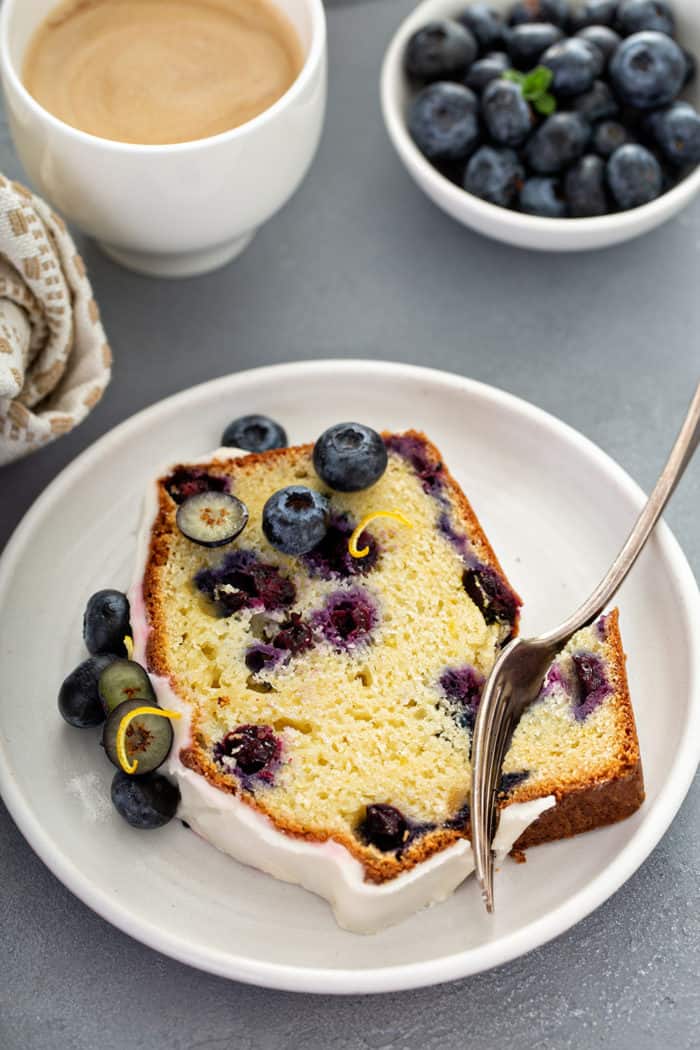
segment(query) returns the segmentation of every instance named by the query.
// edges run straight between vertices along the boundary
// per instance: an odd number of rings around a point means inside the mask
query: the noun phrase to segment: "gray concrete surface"
[[[161,397],[208,378],[258,364],[320,356],[363,355],[435,365],[501,386],[557,414],[602,445],[645,487],[653,482],[700,371],[698,264],[700,256],[700,201],[669,225],[639,241],[601,254],[560,257],[523,253],[482,239],[453,224],[423,197],[405,175],[384,134],[376,95],[380,57],[393,27],[411,6],[408,0],[383,0],[330,10],[330,104],[324,140],[311,174],[293,202],[261,232],[243,258],[219,273],[180,284],[140,279],[112,265],[89,243],[83,247],[115,353],[115,378],[104,402],[83,427],[45,451],[0,472],[0,547],[39,492],[76,454],[117,422]],[[647,863],[611,901],[565,936],[507,967],[448,986],[373,998],[328,999],[258,990],[204,975],[157,954],[112,928],[67,892],[35,857],[0,804],[0,1050],[447,1050],[592,1050],[601,1046],[618,1050],[693,1050],[700,1045],[700,793],[697,782],[671,829]],[[697,573],[700,566],[700,461],[677,494],[668,518]],[[4,125],[0,129],[0,170],[16,178],[22,174]]]

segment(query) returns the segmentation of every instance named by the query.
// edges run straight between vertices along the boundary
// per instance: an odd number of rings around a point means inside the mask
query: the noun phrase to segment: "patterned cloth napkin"
[[[62,220],[46,203],[19,184],[0,176],[0,466],[43,446],[78,425],[99,400],[110,378],[111,355],[84,265]]]

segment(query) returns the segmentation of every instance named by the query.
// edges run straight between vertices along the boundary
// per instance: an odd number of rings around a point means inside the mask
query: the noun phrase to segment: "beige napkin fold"
[[[77,426],[100,399],[110,379],[111,353],[82,260],[63,222],[46,203],[21,185],[0,175],[0,466],[46,444]]]

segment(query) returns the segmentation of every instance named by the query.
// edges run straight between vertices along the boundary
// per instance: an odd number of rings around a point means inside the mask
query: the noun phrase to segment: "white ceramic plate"
[[[81,615],[88,595],[102,586],[125,587],[130,579],[142,493],[154,470],[169,460],[201,453],[216,445],[224,424],[243,411],[262,410],[284,422],[292,442],[313,439],[327,424],[355,417],[381,428],[422,427],[433,437],[470,497],[512,581],[526,600],[523,628],[526,633],[552,626],[584,597],[614,556],[644,497],[618,465],[587,440],[551,416],[502,392],[456,376],[395,364],[333,361],[266,368],[222,378],[168,399],[125,422],[84,453],[53,482],[25,517],[0,561],[0,790],[17,824],[40,857],[75,894],[116,926],[160,951],[213,973],[263,985],[310,992],[363,993],[402,989],[458,978],[510,960],[561,933],[602,903],[635,871],[665,832],[686,793],[700,756],[700,600],[692,572],[671,533],[661,526],[619,598],[648,790],[647,802],[635,816],[615,827],[532,850],[524,867],[507,861],[498,877],[496,918],[485,916],[472,880],[447,902],[375,936],[363,937],[338,930],[325,901],[233,862],[174,822],[160,832],[135,833],[110,808],[111,768],[99,750],[96,732],[70,729],[56,713],[56,692],[62,677],[82,658]]]

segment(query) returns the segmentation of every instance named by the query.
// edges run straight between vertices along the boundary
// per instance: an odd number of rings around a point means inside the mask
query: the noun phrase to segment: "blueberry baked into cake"
[[[483,684],[499,650],[518,630],[520,604],[467,500],[432,443],[419,432],[379,435],[360,424],[342,424],[329,429],[313,446],[277,447],[250,454],[224,447],[205,461],[175,465],[157,481],[149,498],[137,574],[130,596],[135,659],[147,667],[159,704],[173,714],[174,743],[162,769],[180,790],[178,815],[203,837],[238,859],[327,897],[341,926],[360,932],[374,931],[450,894],[473,868],[469,829],[471,735]],[[575,637],[551,668],[541,693],[518,725],[504,764],[497,845],[505,853],[616,821],[632,813],[643,801],[643,778],[615,611]],[[229,434],[230,444],[266,448],[265,419],[252,439]]]

